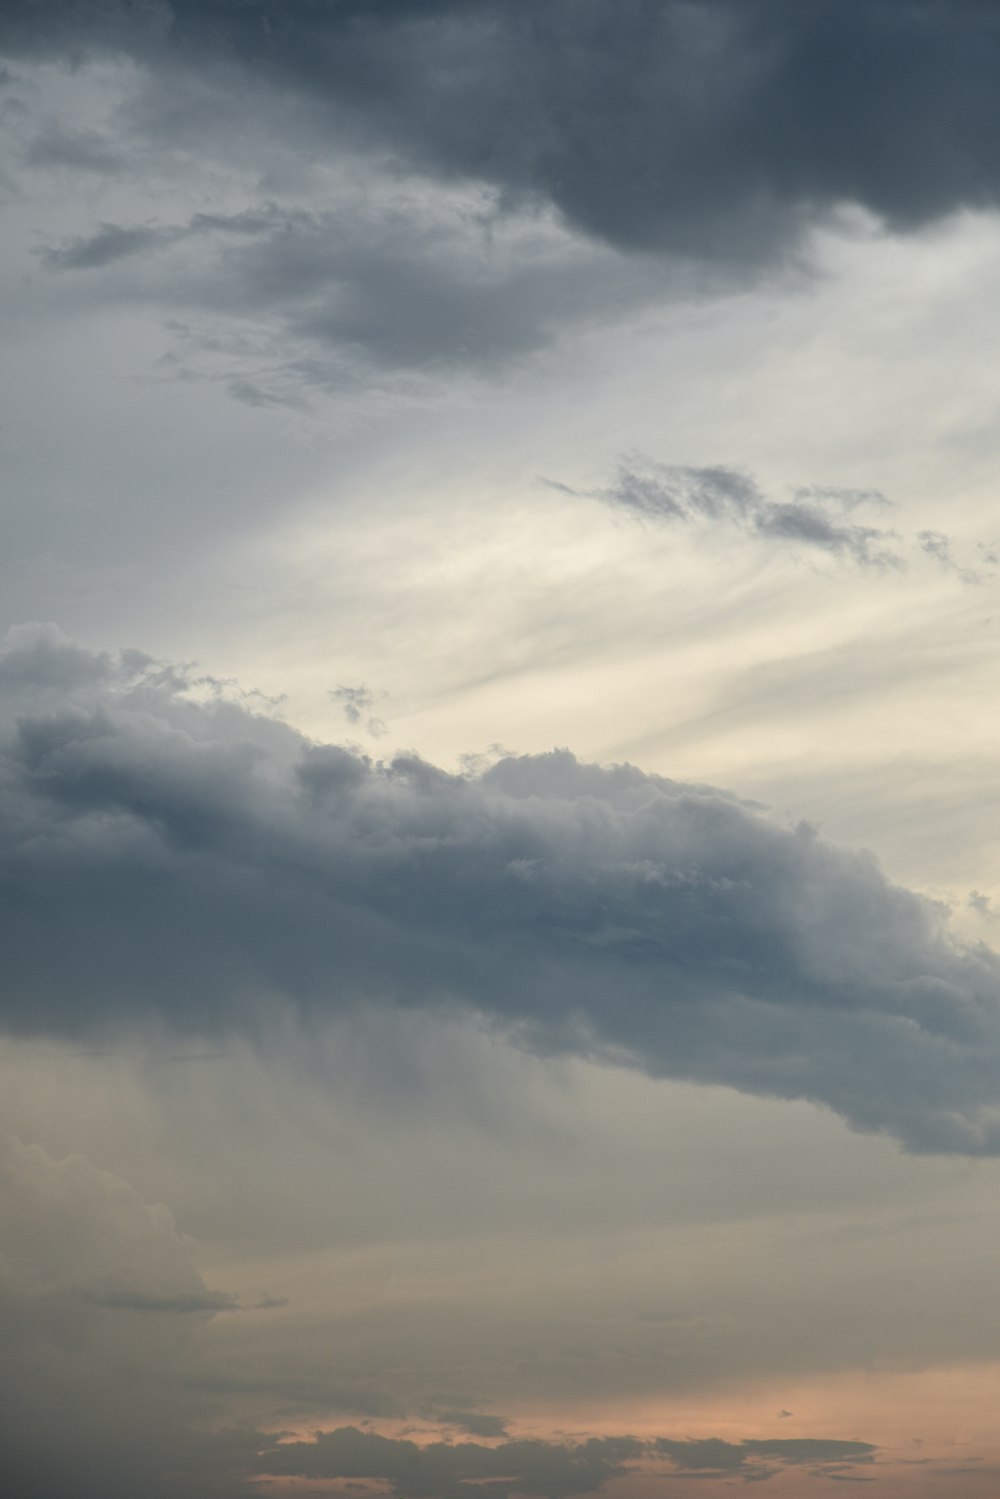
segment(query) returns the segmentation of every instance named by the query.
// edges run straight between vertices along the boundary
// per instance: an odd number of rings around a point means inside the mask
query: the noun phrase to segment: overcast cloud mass
[[[996,349],[1000,340],[1000,15],[974,0],[9,0],[0,10],[2,533],[0,552],[0,1318],[0,1487],[21,1499],[331,1497],[709,1499],[749,1482],[795,1499],[865,1482],[886,1498],[993,1499],[1000,1469],[995,1271],[1000,1175],[1000,974],[996,663],[1000,639]]]

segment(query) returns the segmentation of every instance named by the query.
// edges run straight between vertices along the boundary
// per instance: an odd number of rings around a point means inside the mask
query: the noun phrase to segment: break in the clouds
[[[1000,121],[994,83],[1000,47],[992,6],[980,0],[823,4],[816,0],[703,0],[702,4],[559,0],[540,7],[523,0],[430,0],[246,6],[229,0],[183,0],[146,6],[55,1],[6,5],[0,42],[13,55],[80,57],[126,53],[163,73],[163,93],[145,115],[163,145],[219,125],[220,105],[211,92],[190,93],[181,112],[165,103],[178,77],[202,70],[216,94],[249,89],[282,107],[295,102],[314,141],[331,131],[397,155],[427,173],[489,181],[507,197],[548,201],[582,229],[628,249],[666,249],[747,264],[781,251],[807,220],[841,202],[856,202],[896,227],[917,226],[963,205],[988,207],[997,201]]]
[[[4,1023],[20,1031],[78,1035],[151,1021],[191,1032],[245,1028],[262,1035],[275,1002],[315,1016],[366,1003],[478,1011],[529,1048],[604,1058],[663,1075],[826,1104],[860,1128],[890,1131],[914,1149],[995,1153],[999,1148],[1000,964],[987,950],[963,948],[949,938],[943,909],[886,881],[872,856],[827,845],[809,826],[785,827],[728,793],[619,767],[585,766],[566,751],[503,759],[479,776],[452,776],[411,755],[381,765],[334,745],[317,744],[182,673],[136,654],[94,655],[43,629],[16,633],[0,664],[3,693],[4,904],[9,931]]]

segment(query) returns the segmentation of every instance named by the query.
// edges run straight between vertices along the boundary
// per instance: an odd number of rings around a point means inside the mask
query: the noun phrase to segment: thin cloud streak
[[[812,485],[796,489],[790,499],[777,500],[766,494],[752,476],[731,467],[670,465],[637,455],[619,463],[613,483],[602,487],[580,491],[558,480],[542,478],[544,485],[566,495],[592,499],[644,522],[670,527],[675,525],[731,528],[759,540],[849,561],[859,568],[877,571],[900,570],[907,566],[907,551],[931,558],[966,584],[983,582],[983,572],[959,565],[952,555],[950,538],[943,532],[922,530],[909,539],[892,530],[857,523],[850,518],[860,509],[884,510],[890,502],[877,490],[842,489]]]

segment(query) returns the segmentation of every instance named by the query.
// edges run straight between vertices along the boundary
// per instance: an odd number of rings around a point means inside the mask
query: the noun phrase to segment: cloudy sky
[[[1000,867],[995,660],[1000,642],[1000,386],[1000,13],[983,0],[6,0],[0,20],[2,510],[0,617],[0,1395],[5,1413],[0,1475],[18,1499],[659,1499],[712,1499],[750,1482],[781,1499],[822,1499],[855,1482],[888,1499],[988,1499],[999,1479]]]

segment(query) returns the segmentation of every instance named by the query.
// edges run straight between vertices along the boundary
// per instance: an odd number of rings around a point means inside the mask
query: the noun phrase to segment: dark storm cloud
[[[731,468],[670,466],[640,459],[634,464],[620,464],[614,484],[589,494],[605,503],[646,520],[669,524],[702,521],[733,526],[760,537],[797,544],[851,560],[860,567],[881,569],[900,566],[904,560],[894,544],[898,539],[890,531],[849,521],[848,515],[860,504],[886,504],[882,496],[873,492],[811,488],[799,490],[790,501],[775,501],[766,496],[752,478]],[[931,551],[924,539],[929,533],[920,533],[920,550]],[[948,538],[941,536],[938,540],[947,548]]]
[[[552,0],[540,6],[527,0],[445,0],[243,3],[239,0],[153,0],[147,4],[15,0],[4,7],[0,43],[11,55],[80,57],[125,52],[167,75],[211,69],[214,88],[260,106],[262,94],[300,103],[320,128],[396,153],[423,171],[490,182],[507,197],[549,201],[581,228],[627,248],[664,248],[746,264],[773,255],[805,220],[842,201],[860,203],[898,229],[918,226],[961,206],[993,206],[1000,186],[1000,35],[995,6],[979,0],[659,0]],[[151,117],[164,132],[197,128],[197,121],[159,110]]]
[[[191,1033],[237,1027],[263,1037],[277,1005],[317,1016],[365,1003],[476,1010],[526,1047],[610,1060],[658,1074],[827,1104],[858,1127],[889,1131],[916,1150],[1000,1152],[1000,962],[989,952],[952,943],[939,907],[886,881],[872,856],[829,846],[806,825],[789,830],[727,793],[647,775],[630,766],[581,765],[567,751],[502,760],[479,776],[452,776],[410,755],[384,766],[334,746],[318,746],[217,690],[139,657],[90,656],[49,630],[18,633],[0,664],[4,689],[0,898],[5,932],[3,1022],[13,1031],[86,1036],[151,1020]]]

